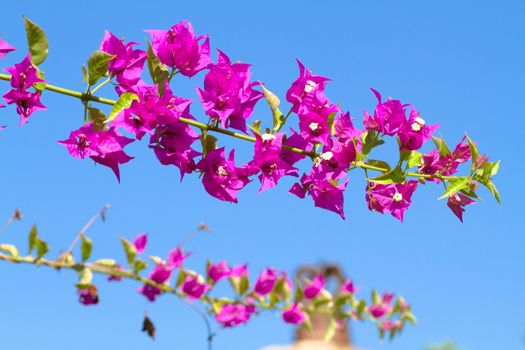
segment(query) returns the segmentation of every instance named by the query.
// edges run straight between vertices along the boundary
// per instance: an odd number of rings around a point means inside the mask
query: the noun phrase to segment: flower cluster
[[[364,112],[362,128],[356,126],[349,113],[328,98],[325,91],[329,78],[314,74],[298,59],[299,75],[286,91],[286,101],[290,104],[288,113],[283,114],[279,108],[280,99],[259,82],[252,81],[250,64],[231,61],[227,54],[218,49],[216,62],[212,60],[208,35],[197,36],[188,21],[183,21],[166,30],[148,30],[152,41],[147,51],[137,48],[137,43],[123,41],[107,30],[98,50],[90,56],[84,73],[88,86],[81,98],[85,108],[84,125],[71,133],[69,139],[60,141],[73,157],[90,159],[111,168],[120,182],[119,166],[132,159],[122,148],[149,135],[148,147],[153,150],[160,163],[178,167],[182,178],[187,174],[197,173],[201,176],[204,190],[221,201],[237,203],[239,191],[257,178],[260,184],[259,193],[277,186],[286,177],[297,177],[298,181],[292,184],[288,192],[300,198],[311,197],[315,206],[334,212],[344,219],[344,193],[350,182],[350,171],[361,168],[366,174],[366,199],[369,210],[389,214],[402,221],[419,183],[434,182],[444,184],[448,207],[461,221],[464,208],[477,200],[478,184],[483,184],[499,202],[499,195],[492,179],[499,167],[499,162],[489,162],[487,156],[479,154],[475,143],[465,137],[451,152],[443,139],[433,136],[438,126],[429,124],[413,105],[390,98],[384,100],[379,92],[372,89],[377,101],[373,113]],[[23,124],[34,110],[46,108],[39,102],[43,79],[28,55],[22,62],[8,69],[12,90],[3,96],[7,103],[16,103]],[[190,112],[192,100],[174,95],[169,82],[178,74],[191,78],[200,72],[204,73],[203,86],[196,87],[199,102],[208,118],[207,122],[199,121]],[[228,150],[213,136],[211,132],[223,134],[255,143],[253,157],[244,163],[236,162],[234,149]],[[371,152],[388,138],[396,138],[400,158],[395,166],[370,158]],[[263,128],[261,119],[248,123],[257,103],[263,96],[270,107],[273,117],[273,127]],[[119,97],[118,101],[102,100],[91,95],[108,82],[112,82]],[[115,105],[109,116],[91,106],[92,101]],[[463,176],[456,175],[460,164],[472,161],[470,174]],[[437,148],[423,155],[420,151],[428,140],[434,141]],[[308,169],[301,168],[297,162],[308,157],[312,162]],[[0,41],[0,56],[14,49]],[[151,82],[143,76],[146,60]],[[30,41],[31,53],[39,53]],[[97,85],[98,80],[105,76],[109,77]],[[121,132],[129,134],[132,138],[125,137]],[[35,92],[26,91],[33,86]]]

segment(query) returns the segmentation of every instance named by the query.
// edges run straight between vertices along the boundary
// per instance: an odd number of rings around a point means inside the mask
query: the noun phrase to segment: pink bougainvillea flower
[[[133,158],[124,153],[123,148],[134,140],[125,137],[119,133],[112,127],[107,130],[95,131],[91,122],[84,125],[77,130],[71,132],[69,138],[58,142],[66,146],[69,152],[73,157],[82,159],[89,157],[98,163],[111,168],[120,182],[119,165],[127,162]]]
[[[15,50],[15,48],[6,42],[0,39],[0,59],[2,58],[10,52]]]
[[[182,247],[177,247],[173,249],[168,253],[167,262],[167,264],[173,268],[179,268],[184,262],[191,254],[192,253],[184,253],[184,251]]]
[[[11,74],[11,78],[10,82],[12,89],[22,90],[26,90],[32,87],[36,83],[41,83],[46,82],[38,77],[38,69],[32,64],[29,53],[21,62],[5,69],[5,70]]]
[[[216,316],[216,320],[220,323],[225,327],[233,327],[246,322],[250,320],[251,314],[255,312],[255,308],[253,305],[235,304],[224,304],[219,311]]]
[[[237,192],[246,186],[250,181],[247,177],[251,174],[244,169],[237,168],[234,161],[234,149],[230,153],[228,159],[224,159],[224,147],[209,151],[207,155],[197,164],[197,168],[204,173],[202,181],[205,189],[210,195],[223,201],[237,203]]]
[[[379,302],[371,305],[368,307],[368,311],[376,318],[380,318],[390,312],[393,308],[392,306],[393,294],[389,293],[384,293]]]
[[[243,265],[238,265],[233,267],[230,272],[229,277],[235,279],[239,279],[243,277],[249,278],[248,277],[248,265],[246,264],[241,264]]]
[[[319,157],[315,159],[314,165],[310,174],[311,178],[319,180],[336,180],[342,177],[351,164],[356,158],[356,148],[353,139],[348,139],[343,142],[336,140],[330,140],[331,147],[325,147]]]
[[[398,132],[400,143],[400,150],[419,150],[423,144],[430,139],[439,125],[435,125],[429,126],[411,104],[410,107],[410,112],[408,120],[403,125]]]
[[[438,150],[434,150],[422,156],[422,162],[419,168],[420,173],[432,175],[440,174],[445,176],[449,176],[457,172],[458,166],[471,158],[470,148],[464,137],[450,154],[440,154]],[[441,181],[438,179],[431,179],[431,181],[437,182]]]
[[[215,283],[224,278],[229,276],[231,272],[231,270],[228,265],[224,260],[222,260],[215,264],[212,264],[208,267],[208,271],[207,269],[209,279]]]
[[[137,252],[137,253],[141,254],[145,250],[147,243],[148,236],[147,232],[136,237],[134,241],[133,240],[133,244]]]
[[[307,193],[311,196],[314,201],[315,206],[337,213],[344,219],[345,218],[344,209],[344,198],[343,193],[346,188],[348,182],[347,178],[340,183],[341,178],[328,180],[329,179],[319,179],[311,173],[310,175],[302,174],[301,182],[293,185],[289,192],[303,199]]]
[[[140,76],[142,72],[147,56],[146,52],[142,50],[134,50],[133,46],[138,44],[132,41],[126,45],[109,31],[105,31],[105,34],[99,49],[116,57],[108,63],[108,70],[111,77],[116,77],[119,84],[125,87],[131,87],[137,84],[140,80]]]
[[[217,64],[211,66],[209,72],[205,75],[204,82],[204,89],[197,88],[197,92],[206,114],[220,123],[223,128],[230,127],[245,132],[247,131],[246,120],[252,113],[256,103],[263,96],[262,92],[252,89],[257,83],[250,82],[251,73],[249,71],[250,65],[239,62],[232,64],[228,56],[219,50]]]
[[[112,281],[118,282],[122,281],[123,277],[122,276],[114,275],[109,275],[107,278],[107,280],[111,282]],[[117,271],[121,271],[123,270],[122,265],[118,264],[116,264],[115,268]]]
[[[447,205],[460,221],[463,222],[463,213],[465,210],[465,206],[476,203],[475,201],[467,196],[460,193],[455,193],[448,198]]]
[[[86,287],[78,289],[79,302],[84,305],[94,305],[98,304],[99,300],[98,293],[97,289],[95,285],[90,285]]]
[[[373,117],[366,112],[364,114],[364,125],[367,130],[374,130],[392,136],[397,133],[406,121],[406,116],[404,107],[399,100],[388,99],[387,101],[383,102],[380,93],[373,89],[371,89],[376,96],[378,103],[375,109]]]
[[[270,293],[275,285],[278,279],[278,275],[274,268],[267,268],[262,272],[257,281],[255,285],[254,290],[259,296],[264,296]]]
[[[349,279],[348,279],[346,280],[345,280],[341,287],[341,292],[352,294],[354,294],[357,292],[357,288],[354,285],[353,281]]]
[[[366,198],[369,210],[376,211],[381,213],[390,212],[392,216],[403,222],[404,213],[412,203],[411,198],[417,187],[418,182],[415,180],[405,182],[404,184],[390,184],[386,185],[382,184],[377,184],[371,181],[367,186],[367,193]]]
[[[315,87],[304,99],[298,111],[300,134],[310,143],[319,142],[326,146],[329,143],[331,132],[329,124],[329,118],[339,112],[339,108],[328,100],[322,91]]]
[[[397,320],[395,321],[387,320],[383,320],[380,325],[380,328],[384,331],[398,330],[402,329],[402,325],[401,321]]]
[[[363,131],[355,127],[348,111],[347,113],[342,113],[337,116],[334,120],[334,124],[335,134],[338,140],[342,142],[349,140],[349,139],[360,140],[360,137]]]
[[[274,135],[265,133],[264,135],[255,134],[256,138],[254,153],[254,159],[248,163],[248,167],[258,173],[260,173],[259,178],[261,185],[259,192],[275,187],[280,179],[284,176],[297,176],[297,169],[294,168],[280,157],[282,141],[284,133],[279,133]]]
[[[2,96],[7,104],[15,104],[17,107],[17,112],[20,117],[20,126],[28,122],[28,118],[35,112],[39,110],[44,110],[48,109],[40,102],[41,92],[31,92],[22,90],[12,89]]]
[[[165,264],[157,264],[149,276],[149,279],[159,284],[162,284],[169,280],[171,276],[173,270],[172,266]],[[159,296],[163,293],[161,289],[157,287],[149,285],[144,285],[138,289],[138,292],[142,294],[149,300],[153,302]]]
[[[191,77],[203,70],[209,67],[212,63],[210,59],[210,46],[208,36],[204,35],[196,37],[191,24],[187,21],[183,21],[176,24],[168,30],[146,30],[152,36],[152,46],[153,50],[162,63],[170,67],[176,67],[184,76]],[[198,43],[203,40],[204,38],[204,43]]]
[[[188,275],[185,279],[180,288],[185,293],[186,293],[189,299],[198,299],[204,294],[211,288],[204,280],[201,275]]]
[[[297,61],[300,72],[299,77],[292,83],[291,87],[287,90],[286,97],[287,101],[293,105],[292,110],[297,113],[302,102],[305,96],[309,94],[312,90],[316,89],[319,91],[324,91],[327,81],[330,81],[330,79],[325,77],[314,75],[298,60]]]
[[[283,312],[282,315],[283,319],[286,323],[295,324],[301,324],[305,321],[306,317],[305,313],[301,310],[300,306],[296,303],[288,309]]]
[[[324,288],[325,284],[325,280],[323,275],[318,275],[310,282],[305,285],[304,290],[304,295],[306,299],[312,299],[319,295],[320,293]]]
[[[307,140],[303,136],[292,129],[290,129],[291,133],[286,139],[283,138],[282,144],[287,146],[305,150],[309,144]],[[302,154],[291,151],[283,148],[281,150],[280,157],[287,163],[292,166],[297,162],[305,158],[307,156]]]

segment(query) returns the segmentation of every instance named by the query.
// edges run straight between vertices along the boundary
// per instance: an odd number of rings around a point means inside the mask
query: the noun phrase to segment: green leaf
[[[45,89],[46,85],[46,83],[44,82],[42,83],[37,83],[33,84],[33,87],[38,91],[42,91]],[[37,67],[38,72],[37,74],[40,79],[45,80],[44,77],[44,72],[39,70]]]
[[[476,166],[475,165],[476,160],[479,155],[479,152],[476,145],[470,138],[467,134],[465,134],[468,142],[471,154],[472,162],[472,167],[474,170]]]
[[[202,147],[202,156],[205,157],[209,151],[216,149],[216,145],[218,140],[215,136],[211,135],[210,136],[207,132],[203,131],[204,132],[200,135],[200,139]]]
[[[149,41],[148,40],[147,62],[150,75],[154,84],[158,84],[159,92],[162,96],[164,89],[164,83],[169,79],[169,74],[167,66],[162,63],[155,54]]]
[[[156,265],[162,264],[166,262],[160,257],[156,256],[148,256],[149,259]]]
[[[328,325],[324,336],[324,340],[325,342],[329,342],[333,337],[335,334],[337,327],[337,323],[335,319],[335,318],[332,317]]]
[[[13,257],[17,257],[19,256],[19,252],[16,246],[9,244],[0,244],[0,251],[3,251],[7,253]]]
[[[86,288],[91,285],[92,280],[93,278],[93,274],[90,268],[83,268],[79,273],[79,280],[76,286],[81,289]]]
[[[30,231],[29,236],[29,253],[31,253],[35,247],[36,245],[36,241],[38,236],[37,231],[37,226],[35,225],[33,225]]]
[[[280,130],[283,125],[285,121],[283,114],[279,109],[280,101],[278,97],[272,92],[265,87],[261,82],[259,82],[266,101],[271,109],[273,117],[273,131],[276,132]]]
[[[468,187],[469,179],[468,177],[460,177],[450,182],[445,192],[442,196],[437,199],[441,199],[452,196],[454,194]]]
[[[304,297],[304,291],[302,286],[300,283],[296,283],[295,299],[294,300],[295,303],[298,303],[302,301]]]
[[[106,118],[105,114],[100,110],[96,108],[90,107],[88,107],[88,117],[89,121],[93,122],[93,127],[95,131],[101,131],[103,130],[105,126]]]
[[[250,286],[248,276],[247,278],[246,274],[243,274],[240,281],[239,289],[239,293],[240,295],[244,295],[246,293]]]
[[[496,162],[488,162],[484,164],[482,173],[482,177],[487,178],[489,178],[496,175],[498,173],[499,169],[500,162],[499,160]]]
[[[134,245],[130,242],[124,238],[121,237],[120,239],[125,252],[128,264],[130,266],[133,264],[137,251]]]
[[[108,62],[116,57],[115,55],[112,55],[100,50],[95,50],[91,55],[88,60],[88,84],[91,86],[95,85],[98,80],[102,77],[106,75],[108,71]]]
[[[139,101],[139,97],[135,94],[134,93],[124,92],[119,98],[113,107],[111,112],[106,122],[107,123],[111,122],[120,112],[130,107],[133,101]]]
[[[415,324],[417,321],[415,317],[412,313],[408,312],[402,313],[401,320],[405,320],[411,323],[411,324]]]
[[[357,303],[356,312],[358,317],[360,317],[363,312],[366,308],[366,302],[363,298],[363,300],[360,300],[358,304]]]
[[[180,269],[178,277],[176,283],[176,287],[180,287],[183,283],[185,280],[187,276],[187,272],[183,269]]]
[[[82,261],[87,261],[90,257],[92,251],[92,247],[93,245],[91,240],[84,235],[82,233],[81,238],[81,255]]]
[[[370,181],[374,181],[376,183],[383,184],[400,183],[404,183],[406,179],[406,174],[401,168],[399,164],[397,167],[374,178],[369,179]]]
[[[45,32],[36,24],[24,16],[28,44],[31,57],[31,61],[33,64],[38,66],[44,62],[48,54],[48,41]]]
[[[435,144],[436,148],[441,156],[445,156],[451,154],[451,152],[449,148],[447,146],[444,139],[442,138],[432,137],[432,139]]]
[[[134,262],[134,264],[133,271],[135,275],[137,275],[143,270],[147,268],[147,263],[143,260],[139,258],[137,258]]]
[[[362,141],[362,154],[366,156],[370,153],[372,149],[380,145],[384,144],[384,140],[380,139],[377,135],[377,133],[373,130],[365,132],[364,132],[361,137]]]
[[[35,242],[37,253],[37,261],[41,259],[45,254],[49,252],[49,247],[47,243],[47,242],[44,241],[37,238],[36,242]]]
[[[375,289],[372,290],[371,298],[373,303],[376,304],[381,304],[382,300],[381,298]]]
[[[409,156],[408,159],[407,165],[407,169],[421,165],[422,159],[423,154],[419,152],[415,151],[411,151]]]
[[[375,166],[373,167],[378,167],[384,169],[388,170],[387,171],[391,170],[391,168],[389,164],[387,162],[379,160],[371,159],[370,159],[365,163],[368,165]]]
[[[481,183],[488,189],[489,189],[495,199],[497,200],[498,204],[501,204],[501,200],[499,192],[493,182],[489,179],[483,179],[483,178],[478,181]]]

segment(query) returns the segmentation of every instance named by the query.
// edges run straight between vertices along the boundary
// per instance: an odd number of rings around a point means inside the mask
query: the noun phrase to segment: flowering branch
[[[461,221],[464,208],[479,198],[477,194],[478,184],[484,185],[499,202],[499,194],[492,180],[499,167],[499,162],[489,162],[486,155],[479,154],[476,144],[467,136],[451,151],[443,139],[432,136],[439,125],[428,125],[414,106],[390,98],[384,101],[378,91],[372,90],[378,101],[373,114],[363,113],[363,131],[356,127],[349,113],[330,101],[324,92],[328,78],[313,74],[298,60],[300,74],[287,91],[286,98],[291,106],[286,116],[280,111],[280,99],[260,82],[251,82],[248,63],[232,62],[226,54],[219,50],[216,64],[211,61],[209,38],[204,35],[197,38],[189,21],[180,22],[168,30],[147,31],[151,36],[147,52],[136,48],[136,43],[126,43],[107,31],[98,50],[94,51],[82,71],[87,85],[84,93],[47,84],[38,66],[44,62],[49,51],[45,33],[39,26],[25,18],[30,52],[22,62],[6,69],[10,75],[0,74],[0,80],[9,81],[12,89],[2,96],[8,104],[15,104],[23,125],[32,113],[45,108],[39,99],[44,89],[80,99],[84,105],[84,125],[71,133],[68,139],[60,141],[73,157],[91,160],[111,168],[120,181],[120,166],[134,158],[124,152],[125,146],[149,134],[150,140],[148,146],[154,151],[161,164],[178,166],[181,175],[200,172],[206,192],[220,200],[237,203],[237,193],[257,176],[261,184],[260,192],[275,187],[284,176],[300,176],[295,163],[308,156],[312,161],[312,166],[289,191],[300,198],[310,195],[316,206],[335,212],[344,218],[344,192],[349,180],[349,172],[356,168],[380,172],[373,177],[366,176],[366,198],[369,209],[382,213],[388,212],[401,221],[412,202],[412,195],[420,183],[443,182],[448,206]],[[191,100],[173,95],[169,84],[176,75],[191,77],[206,70],[203,87],[196,87],[197,94],[209,121],[205,123],[197,120],[190,113]],[[253,159],[241,167],[236,167],[233,149],[226,158],[225,147],[217,147],[217,139],[209,133],[225,135],[255,143]],[[399,159],[395,167],[382,160],[370,159],[371,151],[385,143],[387,136],[398,142]],[[268,104],[273,118],[273,127],[262,128],[260,119],[246,124],[258,101],[264,98]],[[93,95],[111,81],[119,97],[116,101]],[[472,164],[468,175],[456,175],[459,166],[470,159]],[[427,154],[420,153],[421,147],[432,138],[436,148]],[[92,102],[114,106],[109,115],[92,106]],[[11,45],[0,42],[0,57],[15,49]],[[141,79],[146,61],[152,85]],[[294,123],[299,131],[280,132],[287,123]],[[193,147],[200,140],[200,152]],[[122,136],[121,129],[134,137]],[[290,118],[294,113],[298,119]],[[198,128],[198,134],[191,127]]]
[[[0,244],[0,260],[12,263],[51,267],[58,270],[70,270],[76,272],[79,278],[76,285],[80,302],[85,305],[96,305],[100,300],[96,286],[93,281],[95,275],[105,275],[109,281],[134,280],[142,285],[138,292],[152,302],[162,295],[166,294],[175,296],[194,309],[205,319],[210,347],[213,334],[207,315],[214,316],[217,322],[224,327],[232,327],[248,322],[252,316],[264,310],[278,310],[286,323],[309,325],[309,315],[316,313],[326,314],[339,321],[369,319],[376,324],[382,337],[387,331],[392,337],[404,328],[406,322],[414,323],[415,319],[411,312],[411,308],[402,297],[394,298],[394,294],[386,293],[381,296],[374,289],[370,301],[358,298],[356,288],[351,280],[346,280],[338,290],[331,292],[326,287],[324,274],[320,274],[311,279],[297,280],[293,283],[286,273],[270,268],[263,270],[254,283],[250,281],[247,264],[230,267],[224,260],[216,263],[207,262],[204,275],[189,269],[183,265],[190,254],[185,252],[182,246],[178,246],[169,252],[166,259],[156,256],[148,256],[153,266],[147,276],[143,273],[148,269],[148,262],[141,258],[147,247],[148,234],[141,234],[132,241],[121,238],[128,268],[124,268],[114,259],[101,259],[90,261],[93,244],[91,240],[83,235],[79,259],[75,260],[71,251],[61,254],[57,259],[47,258],[50,250],[46,242],[39,237],[36,226],[29,233],[29,255],[21,256],[18,248],[11,244]],[[233,295],[214,296],[214,287],[223,280],[229,281]],[[195,305],[198,300],[205,308],[205,314]],[[198,230],[205,230],[208,226],[200,225]],[[331,328],[326,334],[333,333]]]

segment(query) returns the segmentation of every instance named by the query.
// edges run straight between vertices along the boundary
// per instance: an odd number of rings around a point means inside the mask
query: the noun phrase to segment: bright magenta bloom
[[[170,67],[175,67],[185,76],[191,77],[211,65],[209,39],[205,34],[196,38],[191,23],[184,21],[176,24],[168,30],[150,30],[146,31],[152,36],[152,48],[162,63]],[[198,43],[203,39],[205,40],[202,44]]]
[[[182,247],[177,247],[173,249],[168,253],[167,262],[167,264],[173,268],[179,268],[184,263],[185,259],[191,255],[191,253],[184,253]]]
[[[345,218],[344,209],[344,198],[343,193],[346,188],[349,179],[347,179],[338,184],[340,178],[331,180],[323,179],[321,180],[317,178],[311,173],[310,175],[302,174],[301,183],[297,183],[293,185],[289,192],[296,195],[300,198],[304,198],[307,192],[311,196],[314,201],[315,206],[337,213],[344,219]]]
[[[157,264],[152,272],[150,274],[148,278],[159,284],[165,283],[170,277],[174,267],[164,264]],[[149,300],[153,302],[159,296],[163,293],[161,289],[150,285],[144,285],[137,291],[142,294]]]
[[[322,91],[315,87],[303,100],[298,111],[300,133],[309,143],[320,142],[324,145],[329,144],[331,133],[328,123],[329,116],[339,112],[339,108],[334,104],[329,101]]]
[[[216,320],[220,323],[227,327],[233,327],[246,322],[250,320],[251,314],[255,312],[255,308],[253,305],[235,304],[224,304],[219,312],[216,316]]]
[[[207,284],[205,282],[202,276],[198,276],[188,275],[184,281],[181,286],[181,290],[188,295],[188,299],[197,299],[207,292],[211,287]]]
[[[127,162],[133,158],[124,153],[123,148],[134,140],[125,137],[118,133],[113,127],[107,130],[97,131],[93,130],[93,123],[91,122],[84,125],[77,130],[71,132],[69,139],[63,140],[58,142],[66,146],[69,152],[73,157],[82,159],[89,157],[98,163],[111,168],[120,182],[119,165]]]
[[[259,99],[263,97],[262,93],[252,88],[259,83],[251,83],[250,80],[249,64],[239,63],[239,62],[232,64],[228,56],[219,50],[217,64],[211,66],[209,71],[206,75],[204,81],[204,90],[197,87],[198,94],[206,114],[214,120],[218,120],[223,128],[230,127],[245,132],[247,131],[246,124],[246,120],[252,113],[255,105]]]
[[[254,290],[259,296],[264,296],[271,292],[276,283],[278,279],[277,273],[275,269],[267,268],[262,272],[257,281],[255,285]]]
[[[323,275],[319,275],[312,280],[312,281],[305,285],[304,290],[304,295],[306,299],[312,299],[316,297],[324,288],[325,284],[325,280]]]
[[[256,140],[254,151],[254,159],[248,163],[248,168],[253,169],[254,173],[260,173],[259,178],[261,185],[259,193],[267,189],[275,187],[280,179],[284,176],[288,175],[293,176],[297,176],[297,169],[293,167],[281,158],[281,146],[284,133],[279,133],[274,135],[270,134],[262,134],[264,135],[255,134]]]
[[[392,216],[403,222],[404,213],[412,203],[411,198],[414,191],[416,190],[418,182],[414,180],[405,182],[404,184],[390,184],[386,185],[382,184],[378,184],[371,182],[367,185],[367,193],[366,198],[369,210],[377,211],[381,213],[390,212]]]
[[[20,117],[20,126],[28,122],[28,118],[36,111],[41,110],[45,110],[47,109],[40,101],[41,92],[31,92],[22,90],[12,89],[2,96],[7,104],[15,104],[17,107],[17,112]]]
[[[137,236],[133,242],[133,244],[137,252],[137,253],[141,254],[144,251],[147,244],[147,233]]]
[[[197,168],[204,173],[202,181],[206,191],[212,196],[221,200],[230,202],[237,203],[237,192],[246,186],[250,181],[248,178],[249,172],[245,169],[237,168],[234,161],[234,149],[230,153],[228,159],[224,159],[224,147],[209,151],[207,155],[197,164]]]
[[[354,285],[353,281],[349,279],[345,280],[341,287],[341,292],[349,293],[350,294],[354,294],[357,292],[357,288]]]
[[[297,303],[294,304],[294,305],[287,310],[285,310],[282,314],[283,319],[286,323],[297,324],[301,324],[305,321],[306,317],[304,312],[302,311]]]
[[[98,304],[99,300],[98,293],[97,289],[95,285],[90,285],[85,288],[81,289],[78,289],[77,291],[79,298],[79,302],[84,305],[88,306],[89,305],[94,305]]]
[[[433,175],[440,174],[447,176],[451,175],[457,172],[458,165],[469,160],[471,156],[469,145],[465,141],[465,136],[451,153],[446,155],[440,155],[438,151],[434,150],[422,156],[422,163],[419,168],[420,173]],[[432,181],[439,183],[440,179],[432,179]]]
[[[130,42],[126,45],[109,31],[105,31],[104,37],[100,45],[100,50],[115,56],[117,56],[109,62],[108,67],[109,73],[111,77],[116,77],[119,84],[126,90],[129,90],[124,87],[131,87],[135,85],[139,82],[140,78],[147,56],[146,52],[142,50],[134,50],[133,46],[138,44],[134,42]]]
[[[330,79],[325,77],[314,75],[298,60],[297,61],[300,72],[299,77],[292,83],[291,87],[287,90],[286,97],[287,101],[293,105],[292,110],[297,113],[302,102],[305,96],[309,94],[312,90],[316,89],[321,92],[324,91],[326,84]]]
[[[36,67],[32,64],[30,59],[30,55],[28,54],[23,61],[11,67],[4,69],[11,74],[11,78],[10,82],[12,89],[22,90],[26,90],[32,87],[36,83],[46,82],[38,77],[38,71]]]
[[[419,150],[423,144],[430,139],[439,125],[429,126],[411,104],[410,106],[410,114],[408,119],[403,126],[399,129],[398,134],[400,141],[400,150]]]
[[[4,41],[0,39],[0,59],[2,58],[10,52],[15,50],[15,48]]]
[[[404,107],[399,100],[388,99],[387,101],[383,102],[380,93],[373,89],[371,89],[376,96],[378,103],[375,109],[373,117],[366,112],[364,114],[364,124],[367,130],[374,130],[392,136],[397,133],[406,121],[406,117]]]
[[[460,193],[456,193],[454,194],[448,198],[447,205],[458,218],[461,222],[463,222],[462,217],[465,210],[464,208],[466,205],[475,204],[476,202],[472,199],[467,196]]]
[[[208,272],[208,277],[215,283],[224,278],[229,276],[231,271],[229,267],[225,261],[224,260],[214,264],[210,265],[207,272]]]

